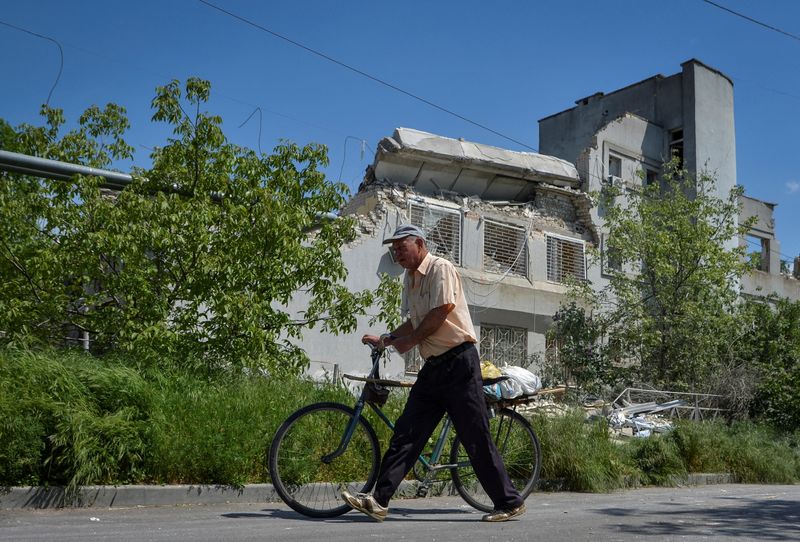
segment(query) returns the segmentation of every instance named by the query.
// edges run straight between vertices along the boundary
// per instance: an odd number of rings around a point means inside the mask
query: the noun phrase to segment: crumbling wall
[[[505,219],[520,224],[531,225],[531,231],[547,231],[573,234],[594,243],[597,243],[597,234],[591,222],[591,202],[585,193],[578,190],[544,184],[538,185],[533,201],[527,203],[483,200],[477,197],[445,192],[437,198],[419,195],[411,186],[373,180],[362,185],[359,191],[342,210],[341,214],[355,217],[357,221],[357,231],[360,235],[372,237],[385,225],[389,211],[400,212],[407,218],[408,202],[422,198],[426,201],[440,200],[459,204],[466,217],[474,220],[484,218],[499,220]]]

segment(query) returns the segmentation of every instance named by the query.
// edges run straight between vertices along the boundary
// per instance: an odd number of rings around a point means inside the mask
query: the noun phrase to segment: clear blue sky
[[[800,2],[793,0],[714,0],[719,4],[793,35],[788,36],[746,20],[700,0],[672,0],[430,1],[424,2],[208,0],[229,11],[535,149],[538,145],[538,119],[574,106],[574,100],[599,91],[608,92],[654,75],[678,73],[681,62],[694,57],[728,75],[734,80],[738,179],[750,196],[778,204],[775,217],[784,260],[800,254],[800,167]],[[170,80],[198,76],[212,81],[212,100],[209,109],[223,117],[227,135],[233,142],[269,152],[282,137],[299,143],[320,142],[330,148],[328,175],[356,189],[380,139],[400,125],[516,150],[529,149],[364,77],[195,0],[25,0],[1,0],[0,21],[56,40],[63,48],[63,70],[49,100],[73,121],[88,105],[113,102],[126,106],[132,126],[127,138],[136,148],[135,165],[149,165],[148,148],[164,143],[168,131],[150,121],[154,88]],[[3,59],[0,116],[12,124],[39,123],[38,110],[54,86],[60,65],[59,49],[53,42],[0,24],[0,51]],[[260,144],[258,113],[240,128],[257,106],[262,110]]]

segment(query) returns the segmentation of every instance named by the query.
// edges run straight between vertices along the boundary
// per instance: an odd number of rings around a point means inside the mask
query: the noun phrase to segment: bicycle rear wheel
[[[356,412],[351,407],[336,403],[316,403],[305,407],[292,414],[277,430],[269,449],[269,471],[275,489],[284,502],[297,512],[312,517],[335,517],[352,509],[341,498],[341,490],[346,489],[352,493],[368,491],[374,484],[377,477],[380,459],[379,443],[374,430],[363,417],[359,417],[353,435],[343,452],[333,460],[327,457],[338,449],[347,427]]]
[[[490,431],[496,446],[514,486],[524,499],[532,492],[538,480],[541,464],[541,454],[539,441],[529,422],[517,412],[507,409],[502,409],[489,420]],[[451,469],[452,480],[457,491],[466,502],[478,510],[489,512],[493,510],[493,503],[480,484],[470,463],[469,458],[457,435],[451,451],[450,463],[460,465]]]

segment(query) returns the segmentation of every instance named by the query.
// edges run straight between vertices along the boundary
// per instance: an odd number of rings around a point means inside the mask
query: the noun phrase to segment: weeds
[[[628,442],[624,452],[630,463],[639,474],[639,481],[646,485],[672,486],[677,485],[684,479],[687,473],[686,467],[679,453],[678,448],[673,439],[660,436],[655,436],[649,438],[635,439]]]
[[[532,421],[535,430],[540,439],[543,461],[541,478],[557,489],[595,492],[612,490],[623,486],[626,468],[620,459],[618,451],[610,440],[607,428],[603,422],[585,423],[583,413],[577,409],[562,417],[535,416]]]
[[[98,359],[81,353],[0,348],[0,485],[63,485],[71,489],[90,484],[175,483],[240,485],[268,481],[266,453],[274,432],[292,411],[316,401],[335,401],[352,404],[354,396],[343,387],[296,379],[240,374],[194,375],[183,371],[151,370],[144,375],[123,359]],[[580,491],[608,491],[636,484],[673,484],[688,472],[728,472],[741,482],[794,483],[800,480],[800,432],[782,436],[764,426],[745,423],[728,426],[719,422],[679,422],[671,433],[645,439],[634,439],[620,443],[612,439],[604,420],[586,423],[582,409],[575,409],[565,416],[534,415],[531,420],[542,444],[542,487]],[[407,391],[394,389],[384,410],[394,420],[405,403]],[[385,449],[392,431],[365,410]]]

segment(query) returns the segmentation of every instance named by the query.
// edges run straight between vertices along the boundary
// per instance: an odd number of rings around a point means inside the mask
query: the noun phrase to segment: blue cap
[[[391,237],[384,239],[382,244],[388,244],[394,241],[410,236],[418,237],[424,240],[426,240],[425,232],[420,228],[414,225],[408,224],[404,224],[399,226]]]

